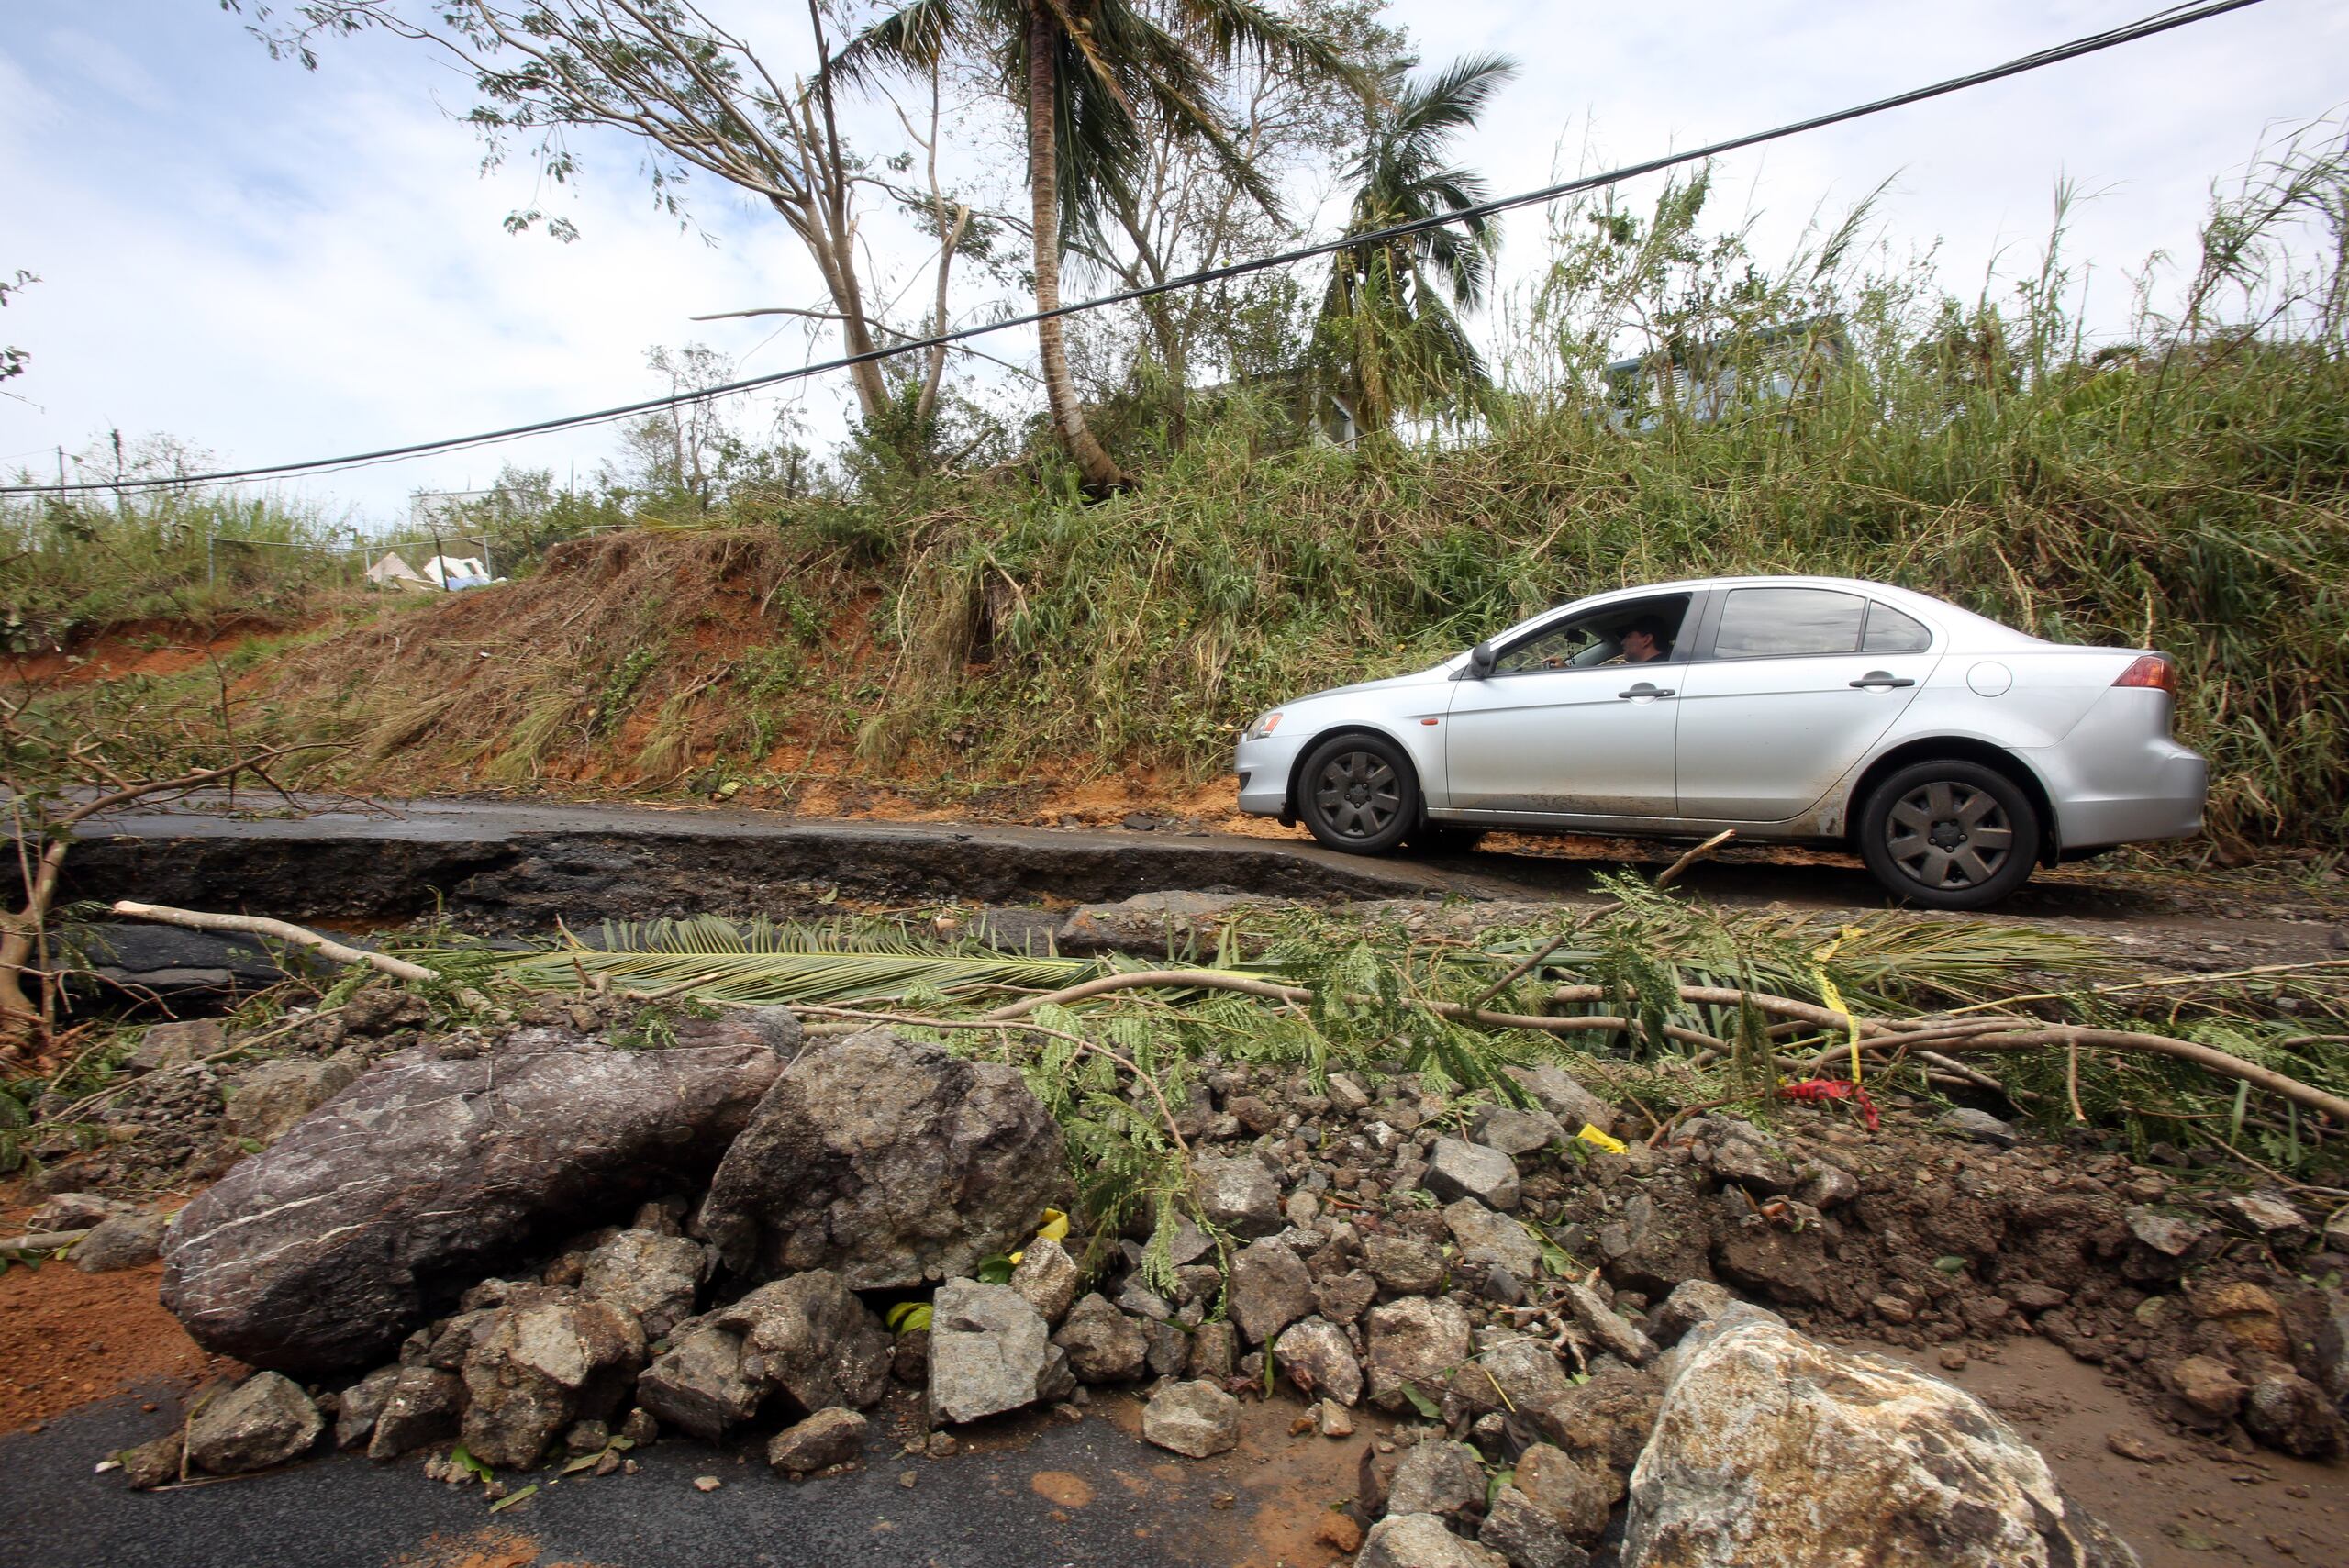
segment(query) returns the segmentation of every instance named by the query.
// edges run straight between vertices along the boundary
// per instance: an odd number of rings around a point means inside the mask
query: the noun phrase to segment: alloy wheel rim
[[[1922,886],[1942,892],[1980,887],[1995,877],[2014,851],[2014,829],[2000,804],[1989,793],[1956,780],[1934,780],[1909,791],[1892,806],[1885,829],[1887,852],[1904,875]]]
[[[1323,822],[1339,836],[1353,839],[1372,839],[1389,827],[1402,809],[1400,781],[1395,769],[1384,759],[1368,751],[1346,751],[1328,761],[1315,783],[1314,802]]]

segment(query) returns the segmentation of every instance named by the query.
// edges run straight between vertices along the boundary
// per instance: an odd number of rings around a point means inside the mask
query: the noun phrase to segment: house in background
[[[1742,405],[1788,403],[1815,393],[1848,358],[1848,344],[1839,317],[1820,316],[1610,362],[1605,369],[1608,423],[1620,431],[1649,431],[1674,416],[1699,424],[1719,420]]]

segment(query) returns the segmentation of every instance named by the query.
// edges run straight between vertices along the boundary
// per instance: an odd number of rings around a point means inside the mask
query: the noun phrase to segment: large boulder
[[[803,1413],[835,1407],[860,1409],[874,1405],[885,1392],[895,1347],[878,1318],[830,1271],[816,1270],[762,1286],[726,1307],[678,1324],[669,1334],[669,1347],[638,1380],[637,1397],[652,1415],[704,1440],[718,1440],[732,1427],[751,1419],[772,1395],[782,1393]]]
[[[1925,1564],[1953,1568],[2135,1568],[2136,1556],[2062,1493],[2039,1453],[1965,1392],[1888,1360],[1833,1351],[1766,1317],[1731,1312],[1697,1329],[1682,1343],[1653,1431],[1632,1475],[1622,1560],[1625,1568],[1721,1568],[1760,1562],[1791,1565]]]
[[[355,1067],[342,1060],[292,1057],[258,1063],[239,1073],[230,1084],[224,1121],[225,1130],[233,1137],[263,1146],[274,1143],[306,1117],[354,1083],[359,1075]]]
[[[704,1180],[781,1070],[783,1059],[763,1043],[627,1052],[587,1040],[532,1029],[484,1058],[442,1061],[419,1051],[395,1055],[181,1210],[165,1240],[162,1300],[203,1347],[256,1365],[315,1373],[377,1362],[439,1306],[518,1251],[651,1195]]]
[[[855,1289],[896,1289],[972,1273],[988,1254],[1015,1250],[1031,1236],[1065,1183],[1060,1129],[1015,1069],[1002,1063],[974,1062],[876,1029],[807,1051],[776,1079],[718,1169],[700,1216],[699,1230],[735,1273],[764,1278],[812,1268],[834,1269]]]

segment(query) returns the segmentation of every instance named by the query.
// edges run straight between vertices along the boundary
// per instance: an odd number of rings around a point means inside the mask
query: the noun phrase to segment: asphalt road
[[[1252,1514],[1286,1502],[1246,1491],[1260,1457],[1242,1452],[1194,1466],[1141,1443],[1098,1416],[1074,1425],[1042,1416],[983,1438],[983,1448],[937,1460],[900,1456],[877,1439],[863,1470],[795,1482],[772,1475],[751,1446],[726,1451],[690,1441],[663,1441],[641,1453],[641,1474],[560,1482],[494,1516],[476,1486],[451,1487],[423,1479],[419,1454],[384,1466],[345,1454],[250,1478],[141,1495],[93,1467],[109,1452],[167,1430],[177,1402],[163,1396],[161,1414],[141,1413],[136,1394],[83,1407],[36,1432],[0,1437],[0,1563],[11,1568],[995,1568],[1118,1565],[1121,1568],[1221,1568],[1254,1555]],[[722,1484],[706,1494],[692,1484],[708,1474]]]

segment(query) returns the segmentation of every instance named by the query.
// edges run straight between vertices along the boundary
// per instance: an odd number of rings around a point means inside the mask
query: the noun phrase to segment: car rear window
[[[1727,595],[1713,647],[1717,658],[1742,658],[1856,652],[1868,602],[1859,595],[1824,588],[1736,588]]]
[[[1865,652],[1914,652],[1927,651],[1932,639],[1930,629],[1914,617],[1881,601],[1875,601],[1870,604],[1862,647]]]

